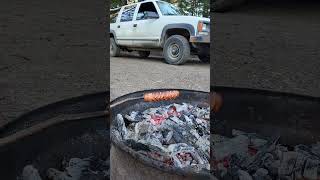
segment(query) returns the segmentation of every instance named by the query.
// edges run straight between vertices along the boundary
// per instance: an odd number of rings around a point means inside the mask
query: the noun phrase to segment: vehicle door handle
[[[117,28],[120,28],[120,25],[118,25]]]
[[[133,24],[133,27],[137,27],[137,24]]]

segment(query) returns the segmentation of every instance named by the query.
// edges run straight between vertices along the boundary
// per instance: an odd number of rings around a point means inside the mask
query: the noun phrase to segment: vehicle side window
[[[119,21],[123,22],[132,21],[133,19],[134,14],[136,6],[137,5],[131,5],[133,6],[128,6],[124,8],[123,13],[122,11],[121,20]]]
[[[140,6],[137,16],[136,20],[141,20],[148,19],[148,16],[158,16],[158,13],[153,3],[154,2],[148,2],[146,3],[142,3]]]

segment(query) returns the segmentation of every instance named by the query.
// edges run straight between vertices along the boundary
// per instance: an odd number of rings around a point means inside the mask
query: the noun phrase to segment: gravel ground
[[[105,7],[103,1],[96,2],[76,0],[62,1],[63,0],[51,1],[42,1],[32,0],[28,1],[10,0],[3,0],[0,5],[0,120],[0,125],[9,121],[24,113],[39,107],[62,99],[106,90],[108,69],[104,54],[105,52]],[[62,3],[65,8],[60,8]]]
[[[278,3],[253,3],[240,7],[229,12],[211,14],[214,18],[213,28],[214,46],[211,53],[215,55],[211,70],[211,85],[217,85],[245,87],[274,90],[316,96],[320,96],[320,20],[320,4],[312,1],[285,1]]]
[[[151,56],[145,59],[142,59],[135,55],[126,53],[124,56],[110,59],[111,74],[110,79],[110,98],[113,99],[122,95],[132,92],[149,89],[173,88],[199,90],[210,92],[210,64],[201,62],[196,58],[194,57],[184,65],[177,66],[164,63],[163,57],[156,55]]]

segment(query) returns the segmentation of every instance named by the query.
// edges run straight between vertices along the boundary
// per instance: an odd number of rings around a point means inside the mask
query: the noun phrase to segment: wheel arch
[[[161,34],[161,38],[160,43],[162,48],[165,42],[166,38],[168,38],[167,35],[168,32],[171,31],[178,30],[176,31],[182,30],[187,31],[189,34],[189,36],[194,36],[195,34],[195,27],[194,29],[193,25],[185,23],[178,23],[174,24],[169,24],[164,27]],[[188,40],[189,42],[189,39]]]
[[[116,43],[117,44],[118,44],[117,39],[117,38],[116,34],[114,30],[110,30],[109,34],[109,38],[113,37]]]

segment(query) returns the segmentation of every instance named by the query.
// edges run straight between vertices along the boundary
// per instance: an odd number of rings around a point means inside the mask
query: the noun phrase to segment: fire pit
[[[174,138],[167,134],[175,133],[179,134],[180,130],[169,130],[165,127],[173,127],[181,128],[181,135],[190,120],[190,124],[200,127],[201,119],[208,122],[209,119],[205,120],[205,117],[200,118],[201,114],[197,116],[199,119],[198,123],[193,124],[189,118],[184,116],[183,112],[190,110],[190,116],[192,111],[205,111],[209,112],[209,93],[186,90],[179,90],[180,95],[175,99],[164,101],[150,102],[146,102],[142,99],[137,98],[151,92],[166,91],[170,91],[167,89],[163,90],[152,90],[133,93],[126,95],[117,99],[110,104],[118,104],[111,108],[111,116],[112,122],[111,139],[112,143],[111,154],[111,179],[122,179],[129,177],[132,179],[190,179],[209,178],[209,166],[199,159],[199,154],[202,158],[202,152],[197,151],[201,148],[195,148],[187,145],[192,143],[184,143],[184,140],[177,140],[178,135]],[[174,156],[166,156],[162,154],[167,151],[169,155],[175,152],[175,147],[178,152],[172,154],[177,155],[177,159],[170,161]],[[165,140],[174,139],[172,145]],[[183,138],[188,139],[188,131]],[[119,127],[124,127],[125,131],[119,130]],[[206,130],[209,134],[209,122]],[[158,155],[158,157],[152,156],[149,154]],[[196,166],[205,168],[192,168]],[[170,126],[166,126],[166,123],[171,124]],[[197,133],[195,128],[192,132]],[[183,164],[188,161],[189,165]],[[177,160],[180,158],[184,160],[181,161]],[[153,134],[148,137],[148,133]],[[206,167],[201,165],[207,165]],[[129,133],[124,133],[126,131]]]
[[[85,163],[90,172],[96,170],[96,175],[92,176],[89,172],[84,173],[82,178],[89,180],[108,179],[107,173],[105,176],[99,171],[108,173],[109,165],[109,146],[110,148],[108,119],[106,119],[106,109],[109,93],[104,92],[77,97],[62,101],[42,107],[24,115],[1,128],[0,133],[0,169],[1,179],[11,180],[21,179],[23,172],[34,168],[33,172],[37,171],[43,180],[48,180],[48,171],[56,173],[64,173],[66,166],[80,161]]]
[[[221,94],[223,98],[223,105],[221,111],[211,115],[211,143],[211,172],[219,179],[260,179],[315,179],[319,178],[320,156],[320,145],[316,143],[320,140],[320,124],[319,120],[320,116],[320,98],[296,95],[292,94],[248,89],[220,87],[216,87],[212,89]]]

